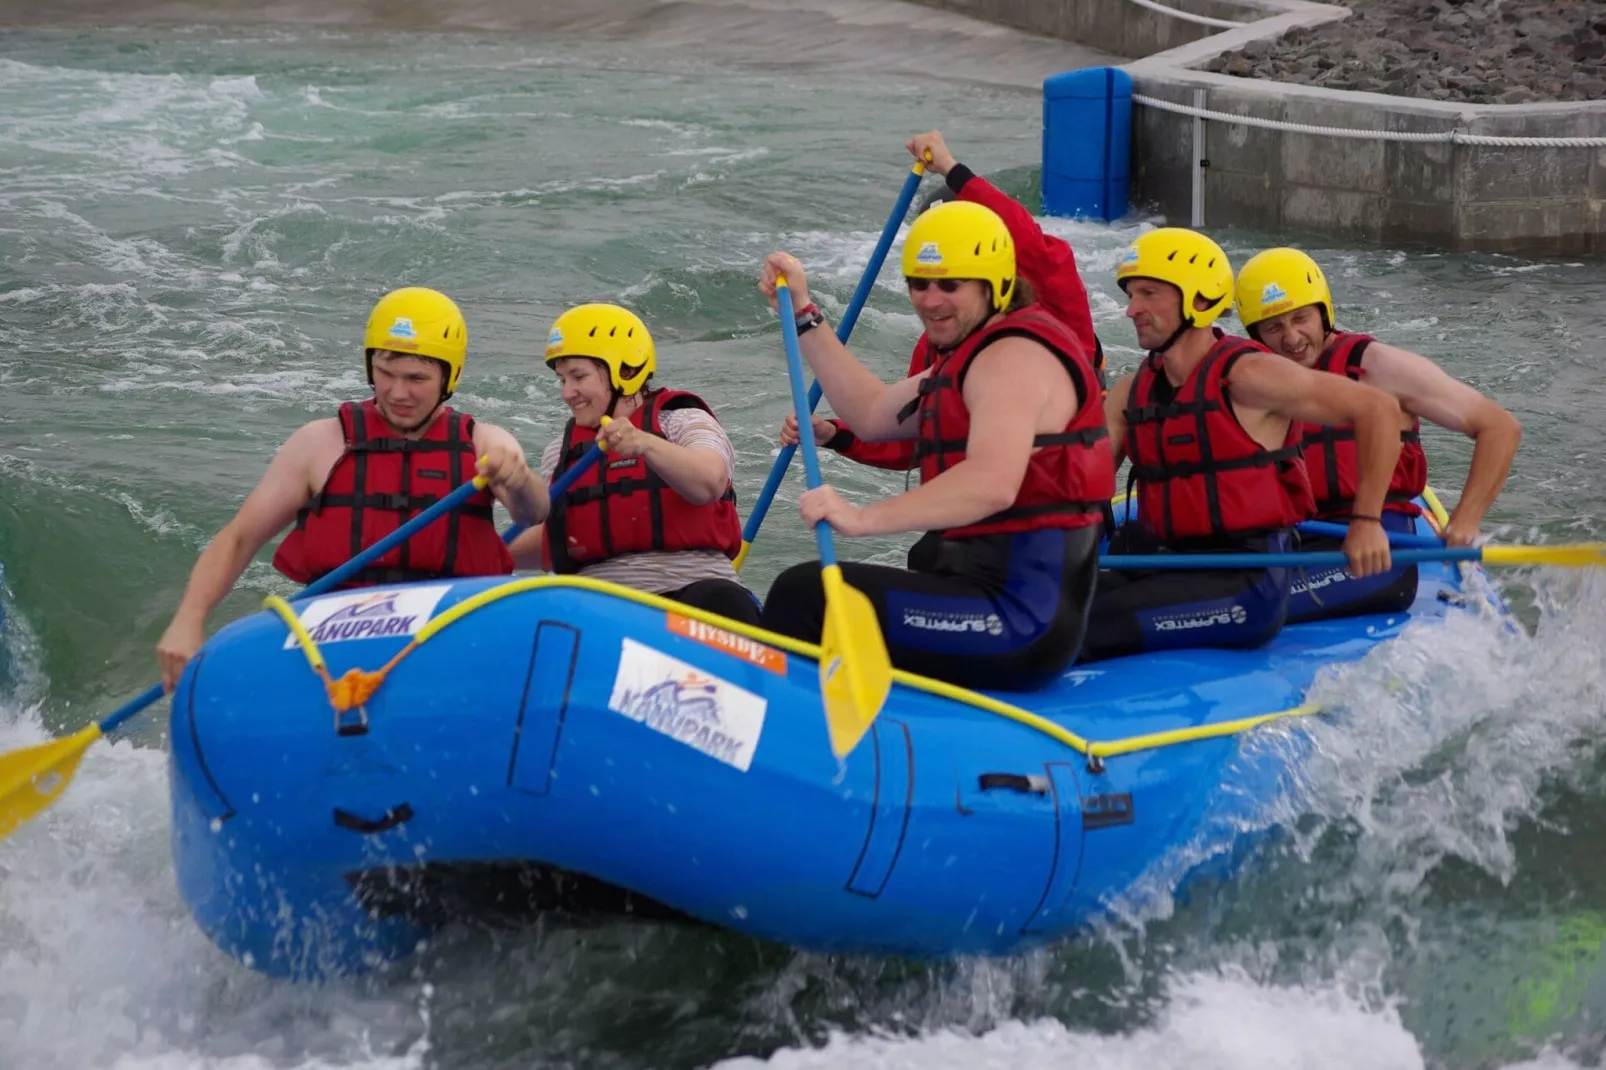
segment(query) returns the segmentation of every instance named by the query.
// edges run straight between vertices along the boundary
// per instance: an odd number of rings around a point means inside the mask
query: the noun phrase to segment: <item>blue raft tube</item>
[[[579,577],[503,577],[363,589],[284,604],[229,624],[207,643],[184,675],[171,706],[172,852],[182,897],[201,928],[227,953],[268,974],[306,978],[361,972],[412,953],[439,924],[492,909],[563,910],[688,918],[815,952],[901,956],[1006,955],[1069,936],[1095,920],[1148,870],[1214,829],[1247,828],[1277,795],[1301,746],[1243,748],[1246,732],[1316,712],[1304,696],[1321,667],[1357,660],[1413,623],[1440,620],[1461,605],[1462,565],[1424,564],[1410,611],[1289,626],[1262,649],[1153,652],[1072,669],[1042,692],[983,694],[901,672],[873,728],[841,764],[831,754],[818,686],[818,648],[626,588]]]

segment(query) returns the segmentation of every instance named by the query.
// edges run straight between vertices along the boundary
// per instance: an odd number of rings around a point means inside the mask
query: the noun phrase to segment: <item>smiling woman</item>
[[[545,359],[557,376],[562,400],[572,413],[560,438],[549,444],[542,455],[541,474],[550,484],[589,453],[594,442],[606,450],[611,460],[591,467],[554,500],[544,524],[520,535],[511,545],[517,563],[563,574],[579,574],[655,593],[747,623],[758,623],[758,600],[736,580],[733,562],[740,550],[741,534],[734,490],[735,450],[708,404],[695,394],[651,386],[657,364],[655,346],[646,325],[633,313],[615,304],[586,304],[560,315],[548,334]]]

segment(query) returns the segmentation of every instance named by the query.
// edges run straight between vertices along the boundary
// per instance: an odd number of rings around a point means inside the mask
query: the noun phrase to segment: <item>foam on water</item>
[[[915,1037],[834,1035],[823,1047],[785,1050],[767,1059],[742,1058],[718,1062],[713,1070],[807,1070],[818,1066],[874,1070],[1010,1070],[1025,1066],[1074,1066],[1088,1070],[1144,1070],[1165,1065],[1203,1070],[1284,1070],[1289,1067],[1341,1070],[1358,1067],[1417,1070],[1425,1065],[1416,1043],[1391,1007],[1374,1008],[1338,986],[1314,990],[1259,986],[1232,969],[1219,974],[1188,974],[1168,980],[1165,1007],[1154,1025],[1116,1036],[1069,1028],[1057,1020],[1011,1021],[977,1036],[947,1029]]]

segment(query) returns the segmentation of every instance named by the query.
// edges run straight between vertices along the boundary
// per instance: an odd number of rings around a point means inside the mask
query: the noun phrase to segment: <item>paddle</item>
[[[89,746],[156,702],[164,693],[159,682],[99,722],[71,735],[0,756],[0,839],[50,805],[68,786]],[[296,600],[329,591],[430,524],[457,508],[485,485],[485,479],[478,477],[461,485],[433,505],[338,568],[315,581],[296,596]]]
[[[867,300],[897,231],[911,204],[925,170],[924,162],[917,161],[912,167],[844,315],[837,329],[837,338],[845,345]],[[734,568],[739,571],[795,454],[797,445],[783,447],[777,458],[744,528],[741,547],[734,561]],[[811,425],[809,417],[818,405],[823,393],[817,381],[809,390],[807,412],[798,416],[801,440]]]
[[[570,489],[573,484],[602,457],[605,451],[599,440],[582,457],[576,464],[562,475],[548,490],[549,500],[555,501]],[[530,526],[516,523],[509,526],[501,535],[504,544],[510,544]],[[602,417],[604,427],[610,421],[608,417]]]
[[[1435,548],[1444,546],[1444,540],[1436,535],[1426,535],[1401,532],[1388,532],[1390,547],[1425,548]],[[1344,524],[1319,521],[1306,521],[1297,525],[1297,529],[1300,533],[1313,536],[1342,538],[1348,535],[1348,527]]]
[[[853,750],[878,715],[892,684],[890,661],[874,607],[863,593],[845,583],[835,558],[832,531],[826,522],[815,524],[825,597],[825,620],[819,661],[821,686],[832,750],[840,760]],[[801,356],[790,289],[783,276],[777,280],[777,300],[787,360],[791,392],[801,434],[807,486],[811,489],[821,486],[817,447],[809,430]]]
[[[1606,543],[1582,543],[1550,546],[1494,546],[1455,548],[1443,547],[1403,550],[1391,554],[1392,563],[1399,565],[1438,561],[1473,561],[1488,565],[1569,567],[1606,567]],[[1347,555],[1337,551],[1318,552],[1127,555],[1102,556],[1099,567],[1112,570],[1183,571],[1206,569],[1246,569],[1280,567],[1327,568],[1348,565]]]

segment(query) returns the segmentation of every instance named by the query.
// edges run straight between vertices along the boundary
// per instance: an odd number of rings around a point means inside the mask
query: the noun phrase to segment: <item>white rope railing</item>
[[[1438,132],[1404,132],[1330,127],[1268,119],[1189,106],[1141,94],[1133,94],[1132,99],[1134,103],[1164,111],[1210,120],[1262,128],[1324,136],[1415,143],[1446,143],[1498,147],[1538,147],[1593,148],[1606,147],[1606,137],[1518,137],[1470,134],[1458,129]]]
[[[1202,25],[1220,28],[1235,28],[1250,24],[1190,13],[1166,6],[1151,0],[1131,0],[1133,4],[1186,21]]]

